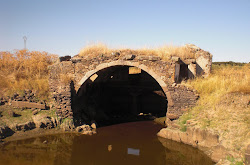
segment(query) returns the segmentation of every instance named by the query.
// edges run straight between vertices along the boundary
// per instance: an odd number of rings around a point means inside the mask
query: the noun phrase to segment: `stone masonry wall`
[[[121,65],[124,66],[135,66],[145,71],[153,77],[159,84],[162,88],[166,95],[168,100],[168,110],[167,115],[170,119],[174,119],[179,117],[182,113],[186,111],[188,107],[195,105],[196,101],[198,98],[198,94],[193,90],[175,83],[175,75],[176,61],[174,58],[168,61],[163,61],[160,57],[152,56],[146,56],[130,54],[120,54],[119,52],[115,52],[110,55],[101,54],[97,57],[81,57],[77,55],[72,58],[65,58],[61,57],[59,61],[53,65],[49,67],[50,73],[50,80],[49,78],[50,89],[54,101],[54,105],[56,108],[59,115],[64,118],[73,118],[73,113],[71,107],[71,99],[72,93],[77,93],[78,89],[81,87],[82,83],[98,71],[108,67]],[[209,67],[206,72],[208,73]]]

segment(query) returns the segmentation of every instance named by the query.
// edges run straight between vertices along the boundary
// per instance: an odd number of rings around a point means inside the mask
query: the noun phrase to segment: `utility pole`
[[[26,51],[26,43],[27,37],[25,36],[23,37],[24,41],[24,48]]]

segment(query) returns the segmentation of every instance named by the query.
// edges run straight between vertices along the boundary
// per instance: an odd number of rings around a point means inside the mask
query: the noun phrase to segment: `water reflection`
[[[194,149],[189,146],[177,143],[156,137],[156,133],[160,130],[161,126],[157,125],[152,122],[144,122],[128,123],[100,128],[98,130],[98,134],[91,136],[71,134],[64,134],[47,136],[12,142],[0,147],[0,165],[12,165],[16,164],[23,165],[29,165],[33,164],[40,165],[77,165],[81,164],[90,165],[109,165],[142,164],[146,165],[151,164],[157,165],[178,164],[213,164],[211,160],[198,150]]]
[[[140,149],[138,149],[128,148],[127,153],[128,154],[135,155],[139,156],[140,154]]]

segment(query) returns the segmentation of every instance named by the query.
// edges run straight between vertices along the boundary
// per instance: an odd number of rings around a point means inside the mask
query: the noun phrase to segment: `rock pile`
[[[35,92],[31,90],[27,89],[20,93],[14,93],[13,96],[10,97],[11,100],[16,101],[25,101],[39,103],[44,104],[44,101],[39,101],[37,97],[36,99],[36,92]]]
[[[2,97],[0,97],[0,106],[6,104],[8,102],[8,98]]]
[[[8,136],[10,136],[15,132],[9,128],[10,127],[4,126],[0,126],[0,139],[2,139]]]
[[[36,92],[29,89],[27,89],[22,91],[17,93],[17,92],[10,96],[6,97],[0,97],[0,105],[3,105],[9,103],[7,102],[16,101],[22,101],[34,103],[45,104],[45,101],[39,100],[36,96]]]

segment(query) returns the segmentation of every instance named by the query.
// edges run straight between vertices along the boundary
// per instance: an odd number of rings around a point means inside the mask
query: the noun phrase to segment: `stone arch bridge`
[[[71,58],[70,56],[60,57],[58,62],[49,67],[50,75],[49,84],[57,114],[63,118],[67,118],[74,119],[76,124],[89,123],[92,121],[97,121],[101,123],[107,120],[119,120],[141,116],[151,115],[158,116],[166,116],[171,119],[177,118],[190,107],[194,106],[199,96],[194,90],[180,84],[182,80],[193,78],[197,76],[206,76],[210,73],[212,60],[210,53],[199,49],[191,49],[195,54],[197,58],[193,59],[181,59],[178,57],[172,57],[171,59],[165,60],[157,56],[147,56],[117,52],[107,55],[101,54],[95,57],[81,57],[77,55]]]

